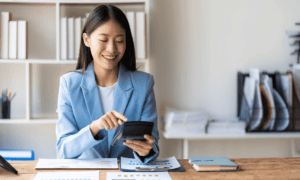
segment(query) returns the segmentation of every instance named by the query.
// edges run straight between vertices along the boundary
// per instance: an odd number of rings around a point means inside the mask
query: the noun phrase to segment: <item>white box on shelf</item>
[[[67,52],[67,42],[68,44],[67,36],[68,32],[66,31],[68,31],[67,26],[68,28],[67,23],[67,18],[65,17],[63,18],[61,18],[60,23],[60,56],[61,54],[60,58],[63,60],[67,60],[68,59]]]
[[[74,49],[75,51],[74,40],[75,36],[74,35],[74,17],[69,17],[68,20],[68,59],[71,60],[75,59],[74,52],[75,54]]]
[[[81,17],[77,17],[79,18],[75,18],[75,59],[78,59],[80,47],[81,37],[82,25],[82,21]]]
[[[1,56],[0,58],[4,59],[8,59],[9,55],[9,22],[10,20],[11,22],[12,16],[10,12],[1,12],[1,28],[0,32],[1,42],[1,48],[0,53],[1,51]]]
[[[20,59],[26,59],[27,57],[27,22],[25,21],[18,21],[18,56],[17,54],[19,60]]]
[[[136,32],[135,34],[136,25],[135,12],[133,11],[128,11],[127,13],[126,11],[126,16],[128,20],[130,27],[131,32],[134,44],[135,46],[136,44]]]
[[[136,47],[136,55],[138,59],[145,59],[146,57],[146,36],[145,13],[143,12],[136,12]]]
[[[17,59],[17,53],[18,41],[17,36],[18,38],[17,32],[18,34],[18,25],[17,21],[9,21],[9,59]]]
[[[83,30],[86,20],[86,18],[82,18],[82,29],[80,30]]]

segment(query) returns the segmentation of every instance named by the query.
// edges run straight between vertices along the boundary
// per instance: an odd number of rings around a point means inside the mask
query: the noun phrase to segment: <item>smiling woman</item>
[[[83,29],[79,57],[75,71],[63,75],[60,79],[60,85],[57,110],[59,117],[56,128],[57,142],[56,147],[58,155],[62,158],[108,158],[133,157],[142,162],[146,163],[156,159],[159,154],[158,140],[159,136],[157,128],[157,113],[156,104],[153,87],[154,83],[152,75],[142,72],[136,70],[136,61],[133,40],[127,19],[124,13],[116,7],[111,5],[100,5],[93,10],[90,14]],[[152,134],[143,136],[147,141],[133,140],[128,141],[122,146],[111,146],[111,141],[120,129],[120,125],[127,121],[148,121],[154,123]]]

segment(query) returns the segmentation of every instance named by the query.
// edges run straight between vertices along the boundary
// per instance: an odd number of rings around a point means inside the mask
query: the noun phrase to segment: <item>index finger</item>
[[[122,121],[127,122],[128,120],[124,115],[114,110],[112,112],[116,117],[117,118],[121,120]]]

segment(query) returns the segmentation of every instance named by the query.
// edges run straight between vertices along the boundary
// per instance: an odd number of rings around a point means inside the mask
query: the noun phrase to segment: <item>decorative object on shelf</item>
[[[11,95],[11,90],[5,90],[7,91],[3,91],[2,94],[0,101],[1,103],[1,115],[0,117],[3,119],[10,119],[11,105],[11,100],[15,97],[16,93],[12,96]]]

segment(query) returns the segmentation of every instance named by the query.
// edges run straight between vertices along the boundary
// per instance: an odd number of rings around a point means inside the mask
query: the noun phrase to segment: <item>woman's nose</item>
[[[116,46],[115,42],[113,41],[109,41],[106,47],[106,51],[110,52],[111,53],[115,53],[117,49]]]

